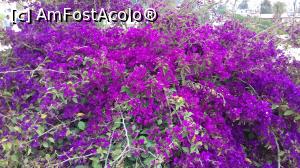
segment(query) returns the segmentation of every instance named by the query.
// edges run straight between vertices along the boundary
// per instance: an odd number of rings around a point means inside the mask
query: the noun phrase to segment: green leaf
[[[23,114],[18,116],[17,117],[18,120],[24,120],[22,119],[26,116]]]
[[[111,154],[112,154],[113,160],[116,160],[118,156],[122,153],[122,151],[121,147],[116,148],[115,150],[113,150]]]
[[[11,160],[15,162],[19,162],[19,156],[16,154],[15,154],[11,156]]]
[[[12,143],[8,142],[9,143],[2,144],[2,147],[4,151],[10,151],[12,148]]]
[[[88,57],[85,57],[82,63],[82,65],[84,65],[85,66],[88,60],[89,59],[85,59]]]
[[[186,120],[192,116],[194,114],[191,112],[186,112],[184,115],[184,120]]]
[[[103,150],[100,146],[96,151],[97,153],[101,154]]]
[[[251,132],[248,134],[248,138],[251,140],[253,140],[255,138],[255,134]]]
[[[295,120],[296,121],[300,120],[300,115],[298,115],[294,118]]]
[[[143,161],[145,165],[153,165],[152,162],[153,161],[156,159],[152,157],[149,157],[147,158]]]
[[[148,158],[150,155],[146,153],[142,153],[141,156],[143,158]]]
[[[99,160],[97,163],[97,161],[93,161],[92,164],[92,168],[102,168],[102,166],[103,165],[99,164]]]
[[[49,146],[49,144],[47,142],[43,142],[42,145],[44,148],[48,148]]]
[[[147,142],[147,138],[144,136],[140,136],[138,139],[138,140],[143,139],[146,144]]]
[[[86,126],[85,122],[81,121],[77,123],[79,124],[77,125],[80,130],[85,130]]]
[[[49,160],[51,159],[51,155],[50,154],[46,154],[45,157],[48,161]]]
[[[104,156],[105,153],[106,155],[107,151],[108,150],[103,149],[100,147],[96,150],[97,152],[97,153],[101,155],[101,158],[105,157]]]
[[[171,93],[172,92],[176,92],[176,88],[170,88]]]
[[[197,152],[198,148],[198,146],[196,145],[192,145],[190,149],[191,151],[191,153]]]
[[[274,110],[278,108],[280,106],[276,104],[273,104],[272,106],[272,110]]]
[[[122,93],[126,93],[130,96],[132,96],[132,94],[129,87],[126,86],[122,86],[121,91]]]
[[[280,151],[279,156],[284,156],[285,155],[285,151]]]
[[[72,85],[74,83],[72,81],[68,81],[67,83],[68,85]]]
[[[182,149],[184,153],[188,153],[189,152],[189,148],[185,147],[182,147]]]
[[[79,165],[74,168],[90,168],[87,166],[83,165]]]
[[[133,131],[136,130],[136,125],[133,125],[132,128]]]
[[[180,147],[180,143],[178,139],[176,139],[176,138],[172,141],[175,146]]]
[[[141,133],[140,134],[148,135],[147,134],[148,129],[142,129]]]
[[[280,105],[280,108],[283,109],[288,109],[290,107],[287,105]]]
[[[92,160],[92,168],[102,168],[101,164],[100,163],[99,158],[95,157],[93,157],[89,159]]]
[[[175,107],[176,111],[183,107],[184,107],[184,103],[185,103],[183,99],[182,98],[176,101],[178,102],[176,102]]]
[[[121,126],[121,119],[119,119],[121,118],[117,119],[114,123],[112,130],[115,130]]]
[[[40,125],[37,130],[36,132],[37,132],[40,137],[44,132],[45,130],[44,126],[42,126]]]
[[[155,143],[154,142],[149,140],[150,141],[144,141],[147,142],[146,147],[148,148],[153,147],[157,144]]]
[[[159,125],[161,125],[163,121],[160,119],[157,121],[158,126]]]
[[[184,138],[188,136],[190,134],[186,131],[185,130],[182,134],[182,135]]]
[[[12,97],[12,94],[10,92],[6,91],[4,91],[3,94],[3,96],[8,97]]]
[[[32,149],[30,147],[27,152],[28,157],[32,152]]]
[[[32,93],[24,95],[24,99],[26,100],[31,97],[34,93]]]
[[[284,116],[289,116],[295,113],[293,112],[295,111],[289,110],[288,110],[284,112]]]
[[[49,142],[54,143],[55,143],[55,142],[54,138],[50,137],[48,138]]]
[[[129,93],[130,91],[130,90],[127,86],[123,86],[122,85],[121,92],[125,93]]]
[[[72,100],[74,103],[78,103],[78,99],[75,97],[73,97]]]
[[[15,125],[14,129],[16,132],[21,133],[22,131],[22,129],[20,127],[16,126]]]

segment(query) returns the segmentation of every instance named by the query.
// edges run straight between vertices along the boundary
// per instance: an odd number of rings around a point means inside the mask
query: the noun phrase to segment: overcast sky
[[[264,0],[248,0],[248,4],[250,9],[254,8],[260,5],[263,1]],[[274,3],[278,1],[280,1],[286,3],[287,7],[288,10],[292,9],[292,7],[294,0],[269,0],[273,3]],[[237,5],[237,7],[239,3],[243,1],[244,0],[238,0]],[[233,1],[235,0],[230,0],[231,3],[235,2]],[[297,1],[299,5],[300,0],[297,0]]]

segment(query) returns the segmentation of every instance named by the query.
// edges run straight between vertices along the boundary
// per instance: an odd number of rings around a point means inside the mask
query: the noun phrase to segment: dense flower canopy
[[[13,46],[12,58],[2,61],[0,68],[0,97],[1,125],[0,138],[2,145],[1,157],[5,157],[10,164],[15,163],[15,158],[22,160],[24,155],[31,157],[41,164],[64,166],[69,165],[115,166],[121,164],[130,166],[137,164],[149,166],[156,165],[175,167],[277,167],[278,163],[284,167],[298,167],[300,163],[300,135],[299,131],[300,109],[300,88],[290,70],[291,63],[276,47],[273,40],[264,35],[259,35],[247,29],[238,23],[230,21],[221,26],[199,25],[194,18],[190,18],[191,22],[167,22],[161,18],[157,23],[144,25],[138,28],[121,29],[116,26],[104,30],[91,23],[76,23],[60,24],[38,23],[23,25],[21,33],[8,32]],[[15,157],[9,161],[9,153]]]

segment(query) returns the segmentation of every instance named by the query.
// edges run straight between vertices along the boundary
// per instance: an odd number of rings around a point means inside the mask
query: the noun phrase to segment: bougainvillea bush
[[[199,25],[196,18],[177,17],[170,21],[170,15],[160,16],[156,23],[143,24],[138,28],[121,29],[117,26],[103,30],[92,23],[48,23],[40,22],[30,25],[24,24],[20,33],[8,32],[13,48],[10,57],[2,60],[0,68],[0,115],[1,167],[152,167],[300,167],[300,89],[294,80],[296,78],[289,67],[294,64],[276,48],[274,41],[263,34],[257,34],[247,29],[238,23],[230,21],[221,26]],[[292,66],[294,71],[300,66]]]

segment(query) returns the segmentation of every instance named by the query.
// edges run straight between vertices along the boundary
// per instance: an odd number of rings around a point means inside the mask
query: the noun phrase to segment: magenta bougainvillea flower
[[[161,17],[156,23],[143,25],[138,28],[121,29],[117,26],[103,30],[92,23],[45,23],[41,22],[23,25],[20,33],[8,32],[13,48],[12,56],[6,62],[2,60],[0,77],[0,115],[2,150],[0,157],[8,158],[7,152],[18,154],[20,161],[25,155],[35,159],[42,164],[61,166],[91,165],[113,167],[117,165],[160,165],[164,167],[278,167],[298,167],[300,163],[300,135],[299,131],[300,109],[300,89],[289,67],[298,63],[292,63],[276,47],[274,42],[247,29],[238,23],[230,21],[221,26],[201,25],[195,21],[186,25],[184,29],[179,24],[168,33],[157,25],[169,26]],[[7,145],[18,142],[18,146]]]

